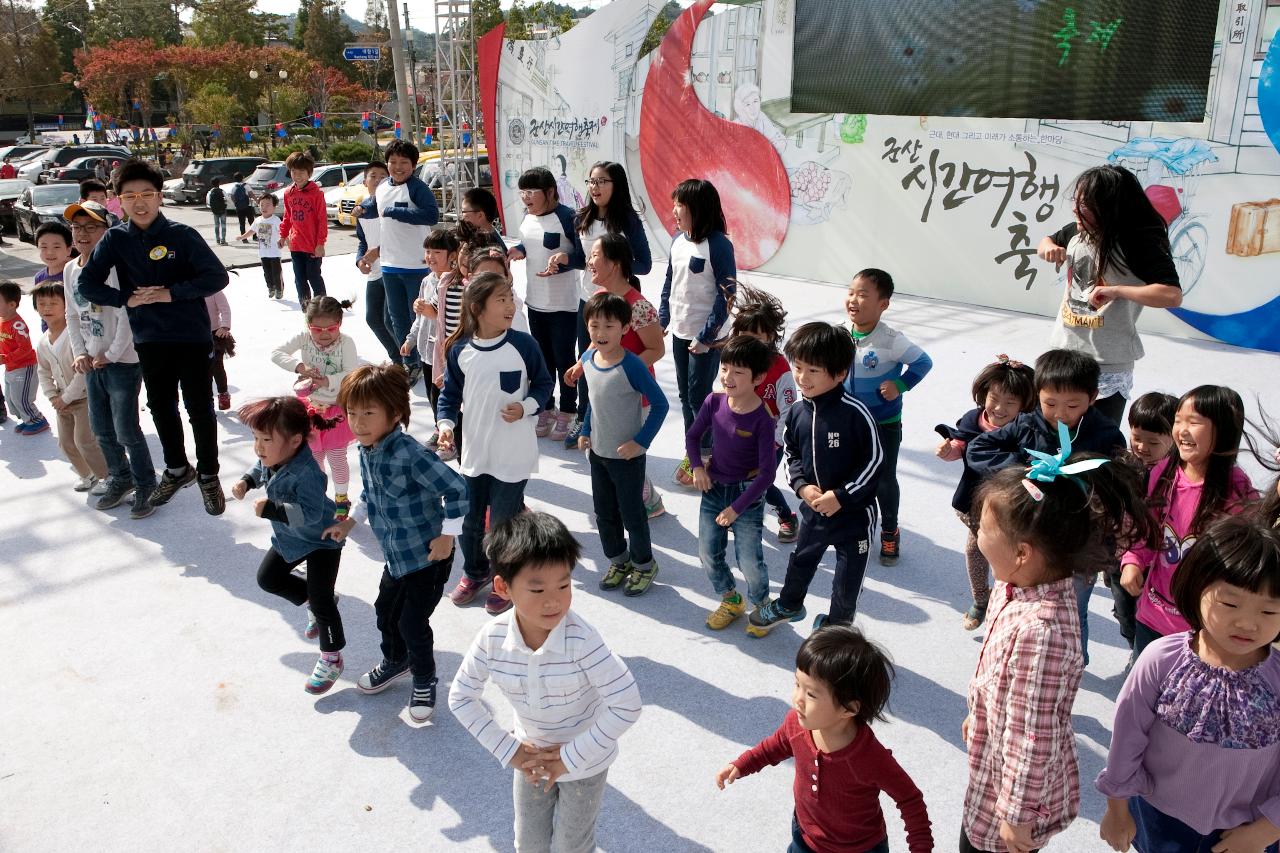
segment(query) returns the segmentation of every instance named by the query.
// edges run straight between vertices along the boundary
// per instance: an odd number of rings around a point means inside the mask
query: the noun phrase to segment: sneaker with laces
[[[419,682],[416,678],[408,708],[408,713],[411,720],[416,723],[424,723],[430,720],[435,709],[438,678],[434,677],[427,682]]]
[[[607,591],[615,590],[627,580],[628,576],[632,570],[632,565],[628,562],[623,564],[615,563],[611,564],[606,574],[599,582],[599,589]]]
[[[230,394],[225,392],[217,394],[217,406],[220,411],[228,411],[231,407],[231,403]]]
[[[451,602],[456,606],[464,606],[472,602],[484,589],[488,585],[488,581],[475,581],[464,574],[449,595]]]
[[[135,520],[146,518],[155,513],[157,507],[153,500],[156,488],[139,487],[135,489],[129,517]]]
[[[72,488],[76,492],[87,492],[91,490],[98,481],[94,475],[90,474],[78,479]]]
[[[656,561],[651,563],[647,569],[633,568],[626,582],[624,589],[624,595],[631,597],[639,596],[648,591],[660,570]]]
[[[582,426],[582,421],[580,417],[576,417],[572,422],[563,440],[565,448],[569,450],[577,449],[578,441],[581,434]]]
[[[108,478],[104,478],[100,479],[95,477],[94,483],[89,492],[90,495],[96,497],[104,495],[106,493],[108,486]]]
[[[41,417],[23,424],[19,424],[17,430],[22,434],[28,436],[33,436],[47,431],[51,428],[46,418]]]
[[[746,631],[750,635],[754,637],[764,637],[774,628],[784,622],[797,622],[805,619],[806,613],[804,606],[794,611],[783,608],[778,600],[774,599],[765,603],[750,614]]]
[[[340,521],[344,520],[350,515],[351,507],[351,503],[346,494],[337,494],[335,497],[335,520]]]
[[[199,476],[199,487],[206,513],[213,516],[221,515],[225,510],[225,496],[219,478],[215,476]]]
[[[690,462],[685,456],[673,473],[673,481],[679,485],[691,488],[694,484]]]
[[[304,632],[304,636],[308,639],[314,639],[318,638],[320,632],[318,623],[314,613],[308,605],[307,612],[308,618]],[[336,592],[333,597],[336,605],[340,597]]]
[[[357,688],[364,694],[376,694],[386,689],[395,681],[409,674],[409,661],[394,663],[384,659],[374,668],[360,676],[357,682]]]
[[[188,465],[182,474],[177,476],[172,475],[169,471],[165,470],[156,486],[150,495],[149,502],[154,507],[158,507],[168,503],[177,491],[190,485],[196,481],[197,475],[194,468]]]
[[[706,622],[707,627],[713,630],[721,630],[727,627],[746,612],[746,604],[741,594],[734,590],[723,594],[721,604],[707,617]]]
[[[134,492],[135,486],[131,479],[120,477],[111,477],[106,481],[106,488],[99,500],[95,504],[95,508],[99,510],[106,510],[114,508],[123,503],[128,496]]]
[[[332,662],[327,661],[322,657],[318,659],[308,680],[304,687],[307,693],[314,695],[322,695],[331,688],[343,671],[344,665],[340,654],[337,660]]]
[[[795,542],[798,537],[798,518],[793,514],[790,518],[783,519],[779,518],[778,533],[778,542],[781,544],[787,544]]]
[[[646,514],[649,519],[660,517],[666,512],[661,494],[655,489],[647,478],[646,478],[643,496],[643,503]]]
[[[548,435],[554,422],[556,413],[554,410],[544,409],[539,413],[535,428],[535,433],[537,437],[542,438]]]
[[[815,631],[825,627],[831,624],[829,615],[825,613],[821,613],[816,615],[812,623],[812,629]]]
[[[565,443],[569,432],[570,423],[574,416],[566,413],[557,413],[555,417],[549,433],[547,437],[553,441]]]
[[[882,566],[892,566],[898,563],[900,555],[900,530],[896,529],[891,532],[882,530],[881,537],[881,547],[879,557],[879,561]]]
[[[420,363],[418,363],[406,368],[410,388],[413,388],[422,378],[423,371]]]
[[[504,598],[491,590],[487,596],[484,605],[485,612],[490,615],[495,616],[505,612],[513,606],[513,602],[509,598]]]

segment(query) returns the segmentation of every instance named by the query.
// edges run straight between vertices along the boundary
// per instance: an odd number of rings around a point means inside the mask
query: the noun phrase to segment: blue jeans
[[[226,213],[214,213],[214,223],[215,239],[217,243],[222,243],[226,242],[227,217]]]
[[[786,853],[815,853],[804,840],[798,821],[793,812],[792,829],[792,840]],[[864,852],[866,853],[890,853],[887,836],[880,843]]]
[[[383,279],[367,280],[366,287],[365,319],[367,324],[386,352],[391,363],[396,364],[405,363],[405,358],[400,355],[400,347],[403,337],[399,342],[393,338]]]
[[[718,373],[720,358],[719,350],[714,349],[700,354],[690,352],[691,340],[673,336],[672,348],[685,431],[689,430],[703,402],[711,392]],[[703,437],[703,450],[710,446],[711,430]]]
[[[791,509],[784,493],[775,483],[771,484],[765,495],[765,500],[767,504],[775,509],[779,519],[786,520],[794,517],[794,513]],[[780,447],[776,449],[775,474],[777,465],[781,463],[784,456],[784,449]]]
[[[1221,841],[1222,830],[1216,830],[1206,835],[1202,835],[1176,818],[1161,812],[1140,797],[1132,797],[1128,800],[1129,810],[1136,824],[1137,832],[1133,842],[1134,848],[1141,853],[1207,853]],[[1278,844],[1274,843],[1265,848],[1265,853],[1278,853]]]
[[[603,457],[591,451],[589,455],[594,511],[604,554],[610,563],[623,564],[630,562],[637,568],[648,569],[653,561],[649,524],[643,498],[646,464],[646,457],[642,455],[629,460]]]
[[[559,397],[559,412],[567,414],[576,414],[579,410],[577,403],[577,386],[565,383],[564,373],[576,363],[575,357],[577,313],[564,311],[539,311],[530,309],[528,313],[531,335],[538,344],[549,372],[558,379]],[[556,394],[548,398],[545,409],[555,410]]]
[[[138,407],[142,384],[142,372],[139,364],[114,363],[91,371],[85,376],[91,429],[98,441],[111,476],[117,478],[130,478],[138,488],[153,488],[156,484],[156,477],[149,449],[141,428]]]
[[[716,593],[721,596],[735,590],[735,582],[725,558],[729,531],[733,531],[736,559],[747,584],[748,600],[754,605],[762,604],[769,594],[768,570],[764,558],[762,540],[764,505],[763,498],[750,505],[727,529],[718,524],[716,518],[748,489],[750,481],[729,484],[713,483],[711,488],[702,493],[698,539],[700,559]]]
[[[291,251],[291,259],[295,280],[295,286],[300,306],[314,296],[326,296],[326,290],[322,275],[322,259],[312,254],[298,251]]]
[[[491,528],[519,513],[523,508],[526,479],[516,483],[505,482],[486,474],[476,476],[464,476],[468,487],[469,508],[464,518],[461,539],[465,575],[474,581],[482,583],[490,580],[490,563],[483,550],[486,510],[489,516],[489,524]]]
[[[385,313],[392,338],[396,341],[395,347],[397,354],[401,343],[405,341],[413,321],[413,303],[420,291],[421,281],[428,271],[423,269],[421,272],[396,273],[384,272],[382,281],[385,292]],[[421,355],[415,349],[402,359],[394,359],[403,363],[407,367],[416,364],[421,360]]]
[[[1088,643],[1089,634],[1088,617],[1088,607],[1097,579],[1097,573],[1091,573],[1087,575],[1073,574],[1073,584],[1077,599],[1078,611],[1082,642],[1082,652],[1085,664],[1089,664]]]

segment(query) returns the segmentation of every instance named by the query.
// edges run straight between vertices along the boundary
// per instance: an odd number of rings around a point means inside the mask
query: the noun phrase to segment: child
[[[608,768],[617,757],[619,737],[638,719],[642,706],[639,692],[628,668],[606,645],[594,628],[572,610],[571,570],[580,556],[580,546],[561,521],[546,513],[526,512],[496,525],[487,538],[487,549],[495,571],[495,588],[515,605],[513,610],[490,621],[480,630],[458,669],[449,694],[449,707],[457,719],[502,765],[513,769],[514,832],[516,850],[594,851],[595,829],[605,788]],[[511,733],[497,725],[481,696],[490,677],[511,706],[515,722]]]
[[[1261,517],[1224,518],[1208,526],[1187,554],[1172,583],[1173,599],[1190,628],[1154,641],[1138,660],[1117,698],[1114,731],[1107,763],[1095,785],[1109,800],[1099,835],[1116,851],[1128,850],[1131,844],[1141,853],[1175,850],[1277,851],[1280,838],[1280,731],[1275,722],[1280,703],[1280,653],[1271,644],[1280,639],[1280,532]]]
[[[855,354],[845,385],[850,394],[866,406],[876,421],[884,459],[877,491],[881,528],[880,565],[894,566],[900,558],[901,540],[898,521],[900,493],[896,470],[902,435],[902,395],[923,380],[932,367],[931,357],[900,332],[880,321],[894,294],[894,281],[888,272],[868,267],[855,275],[845,299],[845,307],[850,323],[849,330],[855,345]]]
[[[345,377],[355,369],[358,359],[353,338],[341,332],[343,313],[351,304],[322,295],[307,301],[303,306],[306,329],[274,350],[272,360],[277,366],[300,375],[294,390],[316,417],[317,429],[312,432],[309,441],[310,449],[322,471],[327,458],[334,483],[338,518],[346,518],[351,506],[347,493],[349,480],[347,449],[355,438],[342,406],[338,402],[340,388]]]
[[[196,230],[169,220],[160,213],[164,176],[155,165],[133,158],[122,166],[116,183],[130,220],[128,228],[109,228],[78,275],[78,287],[83,297],[94,304],[128,308],[128,315],[148,397],[147,403],[164,451],[166,469],[154,491],[144,495],[138,482],[135,503],[142,494],[154,507],[167,503],[177,491],[198,480],[206,513],[219,516],[226,508],[219,477],[217,430],[209,374],[212,343],[204,297],[226,288],[229,274]],[[189,464],[177,404],[180,389],[195,440],[197,463],[194,471]],[[108,275],[115,269],[120,287],[108,285]]]
[[[289,247],[299,305],[303,306],[313,295],[317,297],[327,295],[322,273],[322,262],[328,231],[328,220],[323,192],[311,179],[315,164],[311,156],[303,151],[295,151],[287,157],[285,163],[293,183],[284,192],[284,210],[276,247],[282,249],[287,243]]]
[[[380,249],[381,222],[376,205],[376,189],[390,175],[384,162],[374,161],[366,167],[363,179],[366,197],[359,205],[356,221],[356,233],[357,241],[356,266],[366,276],[365,307],[366,322],[384,349],[391,363],[404,363],[398,348],[399,342],[392,336],[389,313],[379,253]]]
[[[1031,367],[1001,355],[980,372],[973,382],[971,394],[977,406],[961,417],[953,428],[942,423],[934,428],[943,438],[936,452],[937,457],[947,462],[960,461],[964,463],[960,481],[952,501],[953,509],[969,531],[965,547],[965,557],[973,603],[964,616],[963,629],[972,632],[984,622],[989,600],[989,565],[977,545],[977,520],[970,512],[974,490],[980,482],[980,477],[965,461],[965,449],[969,441],[979,435],[1005,426],[1021,413],[1033,411],[1036,399],[1034,373]]]
[[[217,395],[217,406],[220,411],[230,410],[230,397],[224,359],[234,356],[235,341],[231,334],[231,315],[229,303],[224,293],[220,291],[205,298],[213,340],[213,353],[210,362],[210,371]]]
[[[205,202],[213,216],[214,223],[215,239],[217,245],[227,245],[226,233],[227,223],[227,199],[224,191],[219,185],[215,185],[208,191]]]
[[[424,258],[430,271],[422,280],[418,298],[414,303],[414,320],[400,349],[400,355],[407,356],[416,351],[420,359],[421,370],[425,378],[429,401],[434,412],[438,401],[440,386],[443,382],[443,366],[437,371],[434,364],[443,360],[443,341],[457,326],[461,300],[461,276],[457,273],[459,242],[454,230],[438,229],[430,232],[424,242]],[[445,333],[441,334],[438,307],[445,306],[445,318],[453,318]],[[428,440],[428,447],[435,443]]]
[[[46,283],[36,287],[31,296],[35,310],[46,322],[48,330],[36,346],[37,366],[40,383],[56,413],[60,448],[79,477],[74,490],[100,496],[106,491],[107,465],[91,429],[84,377],[74,370],[74,359],[66,329],[66,310],[64,289],[61,283]]]
[[[252,431],[257,462],[232,488],[232,497],[242,501],[250,490],[265,486],[266,496],[254,502],[254,514],[272,521],[271,545],[258,568],[257,582],[263,591],[281,596],[296,606],[308,604],[307,639],[320,638],[321,655],[303,689],[314,696],[327,692],[343,671],[344,632],[334,590],[344,540],[322,534],[335,522],[335,504],[327,498],[325,476],[310,452],[303,452],[313,423],[305,405],[295,397],[276,397],[245,405],[236,415]],[[305,561],[305,579],[291,571]]]
[[[246,231],[246,225],[252,218],[253,211],[251,198],[243,179],[243,174],[238,172],[233,174],[233,184],[230,200],[237,218],[237,230],[242,233]]]
[[[69,228],[61,222],[46,222],[36,230],[36,242],[40,259],[46,265],[33,276],[33,283],[35,287],[45,284],[62,284],[65,267],[72,257],[73,251],[72,245],[73,241]]]
[[[775,472],[784,455],[783,442],[786,414],[797,398],[796,388],[789,364],[778,348],[784,336],[786,312],[779,300],[763,291],[740,284],[734,306],[733,335],[744,334],[753,337],[769,346],[773,352],[773,360],[763,379],[754,390],[776,422],[775,441]],[[765,494],[766,503],[774,508],[778,517],[778,543],[783,544],[794,543],[798,534],[798,518],[791,509],[781,489],[774,482]]]
[[[282,222],[276,214],[277,200],[273,194],[266,193],[259,200],[260,214],[238,238],[242,241],[255,240],[268,292],[269,298],[279,299],[283,297],[280,234]]]
[[[644,504],[646,452],[670,409],[660,388],[639,357],[625,349],[621,340],[629,329],[632,307],[620,296],[599,292],[585,302],[584,314],[589,334],[589,346],[582,359],[585,380],[597,404],[586,411],[578,443],[580,449],[589,450],[593,504],[601,542],[609,568],[598,584],[605,591],[625,585],[624,594],[632,597],[647,592],[659,570],[652,553],[647,513]],[[646,399],[649,411],[644,414]]]
[[[1072,575],[1093,570],[1091,548],[1099,538],[1122,535],[1147,540],[1156,532],[1144,509],[1139,479],[1133,469],[1086,454],[1071,457],[1069,443],[1056,456],[1040,459],[1029,469],[1021,466],[1002,469],[979,487],[972,510],[979,516],[979,544],[997,579],[993,597],[1000,605],[991,619],[968,691],[968,714],[960,731],[968,749],[969,779],[965,798],[960,844],[961,853],[1010,850],[1024,853],[1041,848],[1075,819],[1079,809],[1079,773],[1071,711],[1084,669],[1079,619]]]
[[[360,465],[363,490],[355,513],[327,529],[323,535],[343,540],[361,516],[366,516],[386,559],[374,608],[381,637],[382,662],[358,679],[358,689],[365,694],[379,693],[412,671],[413,688],[407,714],[414,723],[427,722],[435,710],[437,682],[430,617],[442,595],[453,562],[453,541],[469,503],[464,479],[406,433],[410,415],[408,375],[397,365],[361,365],[344,379],[337,398],[360,445]]]
[[[510,329],[515,310],[510,283],[492,272],[474,276],[464,292],[460,326],[446,341],[446,372],[438,409],[439,448],[453,449],[459,409],[465,409],[467,437],[460,454],[460,470],[466,479],[470,504],[462,529],[463,575],[449,597],[457,607],[470,603],[490,581],[490,566],[481,545],[487,517],[493,527],[522,510],[528,477],[537,470],[538,450],[531,417],[542,410],[554,384],[532,336]],[[494,590],[489,593],[484,606],[492,616],[507,610],[512,603]]]
[[[894,799],[906,825],[909,849],[915,853],[934,850],[928,811],[920,790],[870,728],[872,720],[884,720],[883,711],[889,696],[894,671],[884,652],[853,626],[833,625],[814,632],[802,644],[797,655],[792,707],[775,733],[741,755],[716,775],[718,788],[790,758],[796,759],[791,853],[812,853],[816,850],[841,850],[889,853],[887,828],[879,800],[882,790]]]
[[[725,393],[707,396],[685,438],[695,488],[702,492],[698,538],[700,560],[716,593],[722,597],[719,605],[706,619],[707,628],[723,630],[746,611],[746,603],[738,592],[725,558],[729,530],[732,529],[738,566],[746,581],[749,602],[758,610],[768,601],[769,586],[762,542],[764,495],[775,476],[777,463],[774,451],[775,422],[755,390],[768,370],[774,356],[767,345],[750,336],[731,337],[720,352],[719,377]],[[704,434],[712,433],[710,462],[705,464],[699,451]]]
[[[90,200],[67,207],[63,216],[69,221],[78,257],[64,269],[64,288],[66,295],[67,337],[74,357],[75,372],[85,375],[90,424],[106,462],[110,478],[94,508],[105,510],[118,506],[134,494],[130,515],[134,519],[149,516],[155,510],[145,498],[157,485],[150,451],[140,425],[138,400],[142,384],[142,374],[125,308],[93,304],[79,292],[79,274],[109,226],[110,217],[105,207]],[[107,276],[107,287],[120,288],[114,269]]]
[[[526,291],[530,329],[549,370],[559,378],[559,407],[557,411],[553,394],[539,414],[535,431],[537,436],[563,443],[568,435],[570,423],[578,412],[576,385],[565,380],[565,374],[576,362],[574,349],[577,338],[578,276],[571,271],[585,268],[585,253],[574,226],[574,210],[560,202],[554,175],[544,167],[524,171],[519,180],[520,198],[527,212],[519,227],[521,242],[507,253],[512,261],[526,259],[527,278]]]
[[[686,433],[712,387],[719,363],[719,351],[715,344],[729,334],[729,310],[736,288],[736,265],[733,246],[726,233],[727,229],[717,189],[708,181],[690,179],[680,183],[672,193],[673,213],[678,231],[672,243],[659,309],[659,320],[663,329],[672,331],[677,383]],[[691,485],[691,459],[684,459],[676,469],[675,481],[683,485]]]
[[[822,556],[830,546],[837,551],[829,615],[815,617],[815,628],[830,622],[853,622],[876,518],[875,491],[883,457],[876,425],[867,408],[846,392],[843,384],[855,353],[851,336],[839,327],[817,322],[805,324],[793,334],[785,349],[802,400],[793,405],[787,414],[784,439],[790,485],[802,502],[800,509],[801,523],[796,546],[789,560],[784,584],[779,597],[750,615],[747,633],[761,638],[783,621],[798,621],[805,616],[804,599]]]
[[[1157,463],[1150,472],[1148,502],[1164,537],[1157,547],[1139,547],[1121,556],[1121,585],[1137,599],[1134,651],[1140,657],[1144,648],[1159,637],[1188,630],[1187,620],[1178,612],[1170,588],[1186,549],[1216,515],[1239,510],[1242,503],[1257,497],[1246,473],[1235,463],[1244,428],[1243,404],[1237,392],[1223,386],[1204,385],[1187,392],[1179,401],[1172,432],[1176,442],[1176,457],[1170,456]]]
[[[15,431],[19,434],[29,436],[45,432],[51,427],[36,406],[35,400],[38,383],[35,351],[32,345],[30,329],[17,313],[22,296],[19,284],[3,279],[0,283],[0,362],[5,368],[4,388],[8,409],[18,421]]]
[[[463,243],[461,224],[458,230],[460,235],[459,270],[465,279],[483,272],[492,272],[500,275],[510,284],[514,283],[511,268],[505,245],[500,238],[495,238],[496,231],[480,232],[470,241]],[[513,290],[513,300],[515,307],[515,314],[512,320],[512,328],[527,334],[531,334],[524,302]],[[463,253],[469,250],[465,274],[463,270],[464,261]]]
[[[1178,399],[1171,395],[1159,392],[1150,392],[1135,399],[1129,408],[1127,418],[1130,434],[1130,449],[1132,453],[1148,472],[1159,462],[1169,456],[1174,444],[1172,430],[1178,407]]]

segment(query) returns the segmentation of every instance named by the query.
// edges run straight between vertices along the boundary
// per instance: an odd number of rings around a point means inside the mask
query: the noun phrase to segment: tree
[[[336,0],[313,0],[308,16],[307,26],[303,36],[303,49],[307,55],[325,65],[342,67],[345,62],[343,58],[343,49],[346,43],[353,41],[354,36],[341,18],[342,5]]]
[[[554,34],[561,34],[569,30],[576,22],[573,10],[567,6],[546,0],[538,0],[528,7],[526,14],[531,30],[545,29]]]
[[[92,20],[93,24],[89,37],[90,43],[96,45],[108,45],[121,40],[139,38],[149,40],[157,45],[178,44],[181,40],[180,24],[175,7],[166,0],[98,0],[94,5]]]
[[[89,103],[103,116],[128,116],[139,112],[141,127],[149,129],[152,104],[152,86],[160,72],[169,70],[165,53],[156,49],[155,43],[146,38],[121,39],[109,47],[95,47],[77,54],[76,62],[81,90]]]
[[[529,20],[525,9],[519,0],[516,0],[506,14],[506,27],[503,38],[515,40],[527,40],[530,36]]]
[[[683,10],[675,0],[670,1],[660,10],[645,38],[642,42],[637,56],[643,56],[657,48],[672,24]]]
[[[500,5],[500,0],[475,0],[472,4],[472,21],[475,38],[479,38],[503,22],[504,18]]]
[[[245,119],[245,111],[241,106],[241,101],[229,92],[223,84],[211,82],[205,85],[192,97],[186,102],[186,107],[195,123],[218,127],[221,132],[220,137],[224,148],[228,133]],[[250,123],[256,123],[256,118]]]
[[[29,136],[35,138],[35,104],[60,103],[65,92],[59,60],[58,46],[47,26],[30,6],[15,0],[6,0],[0,18],[0,79],[4,79],[4,86],[0,88],[0,102],[11,101],[24,104]]]
[[[295,49],[302,50],[304,46],[304,37],[309,25],[310,13],[313,0],[300,0],[299,8],[294,20],[294,27],[292,32],[287,34],[288,41]]]
[[[41,11],[41,17],[57,45],[59,56],[59,66],[65,72],[74,71],[74,52],[85,48],[91,27],[91,12],[87,0],[66,0],[66,2],[50,3],[46,2]]]
[[[259,46],[263,44],[264,25],[256,11],[256,0],[202,0],[196,6],[191,26],[197,45],[212,46],[233,42],[248,46]]]

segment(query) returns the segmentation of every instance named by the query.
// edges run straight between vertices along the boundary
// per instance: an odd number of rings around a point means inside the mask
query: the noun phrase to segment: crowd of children
[[[604,567],[597,586],[642,596],[659,576],[648,523],[662,511],[645,457],[671,407],[652,373],[671,331],[686,449],[675,480],[701,493],[697,552],[718,602],[705,625],[721,631],[743,616],[752,637],[806,617],[805,596],[827,549],[835,550],[831,600],[797,653],[791,708],[778,730],[717,773],[719,788],[791,757],[796,762],[791,851],[887,851],[891,834],[878,801],[882,791],[898,804],[912,853],[934,850],[934,835],[920,788],[871,730],[888,702],[894,672],[885,652],[852,626],[873,542],[884,566],[902,558],[896,462],[902,440],[903,395],[928,376],[930,356],[883,320],[895,290],[890,273],[869,267],[851,277],[843,323],[809,322],[785,335],[786,312],[776,298],[739,283],[720,197],[709,181],[685,180],[672,192],[676,234],[658,307],[643,296],[634,272],[650,263],[647,241],[632,221],[626,175],[618,164],[596,163],[589,175],[591,201],[576,213],[560,202],[552,173],[532,168],[521,177],[521,244],[507,251],[493,231],[493,201],[470,193],[468,218],[453,228],[430,230],[437,209],[412,174],[418,151],[398,141],[371,167],[358,259],[389,362],[362,364],[342,325],[348,304],[326,296],[318,267],[324,244],[306,155],[292,155],[283,229],[269,194],[242,239],[258,240],[270,297],[280,298],[279,248],[290,243],[305,328],[273,351],[273,362],[296,376],[291,393],[243,404],[236,415],[253,433],[256,464],[229,489],[237,501],[262,488],[252,512],[272,523],[271,543],[257,572],[260,588],[309,609],[305,633],[321,650],[305,690],[321,695],[342,676],[345,639],[335,586],[344,541],[359,522],[370,525],[386,558],[375,605],[382,660],[356,680],[359,691],[376,694],[411,676],[408,718],[421,724],[434,715],[438,682],[430,617],[448,588],[458,539],[463,570],[448,598],[461,607],[485,593],[486,622],[454,675],[447,703],[460,722],[512,774],[517,849],[591,850],[607,772],[643,701],[628,667],[572,608],[572,572],[582,547],[557,518],[525,507],[542,437],[585,450]],[[1280,589],[1280,481],[1260,496],[1236,462],[1242,441],[1270,468],[1246,433],[1246,404],[1232,388],[1204,384],[1179,397],[1149,392],[1128,406],[1128,440],[1119,426],[1140,346],[1088,337],[1105,324],[1083,324],[1031,366],[1003,355],[976,371],[970,410],[939,431],[938,458],[961,464],[952,505],[967,531],[964,561],[973,597],[962,628],[986,627],[961,728],[969,759],[959,850],[1030,852],[1042,848],[1080,814],[1080,781],[1071,711],[1088,658],[1088,601],[1099,576],[1110,586],[1120,633],[1133,651],[1099,788],[1108,799],[1101,838],[1117,850],[1276,851],[1280,836]],[[134,497],[130,515],[141,519],[196,481],[210,515],[223,512],[214,411],[231,407],[221,358],[234,353],[224,271],[201,238],[160,214],[159,173],[134,160],[123,165],[116,188],[130,222],[115,227],[104,205],[87,197],[36,236],[45,265],[31,299],[47,330],[39,340],[19,315],[21,289],[0,282],[0,344],[8,407],[24,436],[50,429],[35,403],[38,383],[54,411],[60,447],[100,510]],[[1087,172],[1077,198],[1077,227],[1042,244],[1044,258],[1110,270],[1139,249],[1090,210]],[[795,543],[775,598],[763,550],[765,506],[775,507],[780,544]],[[422,444],[408,434],[411,389],[421,375],[435,416],[432,440]],[[1157,304],[1175,284],[1134,273],[1132,285],[1152,299],[1108,291],[1103,300]],[[157,478],[137,416],[143,386],[165,459]],[[491,679],[514,710],[512,731],[498,725],[480,697]],[[1144,234],[1140,270],[1171,270],[1160,261],[1158,235]],[[178,410],[180,393],[196,440],[196,466],[189,464]],[[513,293],[510,262],[528,265],[527,307]],[[360,495],[349,497],[348,445],[358,444]],[[1124,344],[1126,357],[1104,364],[1089,348]],[[781,462],[799,513],[775,480]],[[726,559],[731,534],[743,592]],[[1100,244],[1103,262],[1080,260]]]

